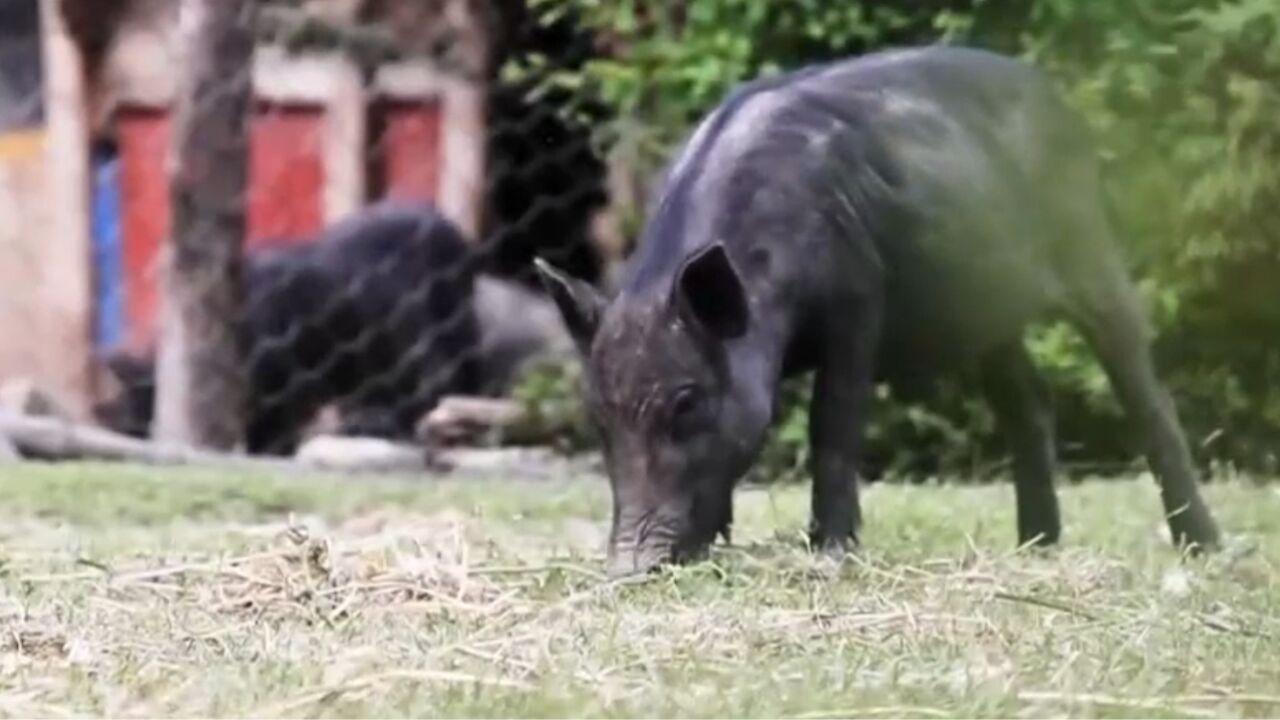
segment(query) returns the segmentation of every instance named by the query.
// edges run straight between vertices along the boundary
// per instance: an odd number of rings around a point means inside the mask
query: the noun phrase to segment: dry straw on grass
[[[381,505],[353,514],[309,514],[274,522],[181,524],[148,529],[70,530],[41,519],[23,519],[22,541],[11,544],[0,616],[0,716],[138,715],[674,715],[709,714],[827,717],[1022,715],[1265,715],[1280,712],[1268,684],[1279,679],[1275,639],[1273,555],[1255,550],[1184,565],[1153,536],[1140,557],[1075,545],[1050,553],[1013,550],[981,534],[959,533],[931,548],[913,528],[934,532],[964,493],[953,494],[932,516],[915,519],[923,493],[891,489],[877,498],[887,513],[902,512],[906,541],[880,526],[882,543],[836,567],[812,558],[786,529],[799,523],[765,517],[782,501],[784,512],[801,518],[805,499],[799,488],[773,496],[744,494],[742,545],[718,548],[710,562],[627,583],[607,582],[600,574],[604,520],[558,515],[484,514],[494,490],[479,491],[468,513]]]

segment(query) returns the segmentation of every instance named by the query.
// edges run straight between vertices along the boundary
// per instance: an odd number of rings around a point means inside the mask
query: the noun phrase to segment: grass
[[[740,490],[733,547],[720,546],[708,563],[666,572],[644,583],[608,584],[598,575],[609,504],[606,483],[595,477],[543,483],[451,480],[415,483],[215,474],[97,466],[23,467],[0,470],[0,716],[742,716],[797,717],[1148,716],[1280,716],[1280,489],[1237,481],[1208,486],[1210,502],[1235,542],[1230,550],[1205,559],[1181,560],[1162,535],[1156,490],[1149,481],[1089,482],[1062,490],[1068,540],[1052,552],[1017,552],[1015,548],[1010,487],[871,486],[865,494],[867,548],[840,568],[816,561],[801,546],[807,487]]]

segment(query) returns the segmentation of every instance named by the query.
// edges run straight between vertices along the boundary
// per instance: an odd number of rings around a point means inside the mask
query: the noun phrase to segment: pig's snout
[[[610,542],[607,567],[608,574],[612,577],[619,577],[642,574],[654,571],[663,565],[683,561],[681,549],[686,542],[686,533],[688,508],[685,503],[668,503],[646,511],[623,511],[618,514]]]
[[[610,579],[617,579],[642,575],[655,572],[664,565],[674,561],[674,554],[668,551],[654,550],[627,549],[610,551],[607,566],[607,574]]]
[[[610,578],[618,578],[645,574],[656,571],[665,565],[676,565],[696,562],[706,558],[710,543],[699,537],[693,537],[687,532],[681,532],[677,527],[668,526],[658,529],[648,527],[648,532],[632,533],[616,533],[614,541],[610,545],[606,569]]]
[[[665,538],[645,537],[640,533],[619,533],[610,546],[607,565],[607,573],[612,578],[616,578],[644,574],[658,570],[663,565],[678,561],[675,538]]]
[[[703,559],[707,556],[707,547],[700,544],[686,548],[676,546],[657,548],[629,548],[622,550],[615,549],[610,552],[607,564],[607,574],[612,580],[655,572],[665,565],[675,565],[693,562]]]

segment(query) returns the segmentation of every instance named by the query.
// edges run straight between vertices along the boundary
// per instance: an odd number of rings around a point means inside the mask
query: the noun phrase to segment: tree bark
[[[244,352],[236,330],[243,294],[242,249],[246,226],[249,125],[252,95],[254,31],[258,2],[251,0],[183,0],[180,9],[181,47],[186,54],[185,77],[177,102],[171,178],[172,236],[165,253],[161,330],[157,378],[156,437],[165,442],[224,450],[239,447],[244,435],[248,382]]]

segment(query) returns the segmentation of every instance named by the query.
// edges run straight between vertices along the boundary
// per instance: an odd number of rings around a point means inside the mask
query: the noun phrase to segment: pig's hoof
[[[846,567],[848,561],[857,548],[856,542],[851,538],[841,541],[830,540],[818,542],[811,541],[811,546],[813,561],[812,571],[818,578],[833,579],[839,576]]]
[[[1221,548],[1221,535],[1216,525],[1202,505],[1171,515],[1168,519],[1168,530],[1174,545],[1189,557],[1196,557],[1214,553]]]
[[[1047,554],[1059,546],[1059,534],[1055,532],[1020,532],[1018,539],[1018,551],[1036,554]]]
[[[815,532],[810,534],[809,541],[810,549],[820,556],[841,561],[849,554],[856,551],[858,547],[857,539],[853,535],[837,536],[828,536]]]

